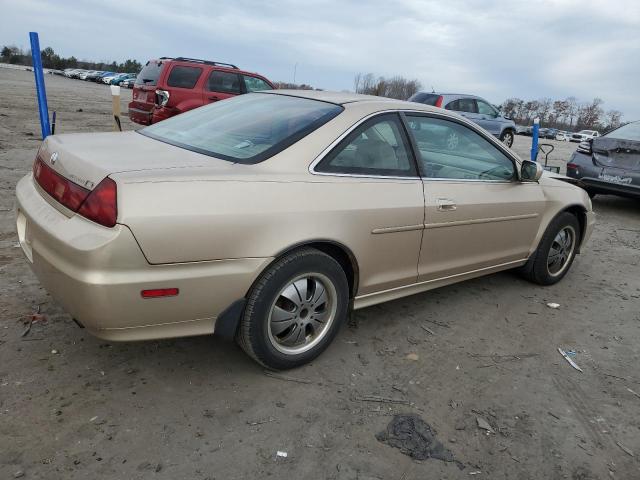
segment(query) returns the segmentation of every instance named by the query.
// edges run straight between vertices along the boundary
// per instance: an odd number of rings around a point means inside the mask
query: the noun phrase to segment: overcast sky
[[[137,0],[133,1],[0,0],[0,44],[14,44],[28,48],[28,31],[39,31],[41,47],[51,46],[58,54],[91,60],[124,60],[131,57],[143,62],[161,56],[189,56],[233,63],[244,69],[260,72],[272,80],[292,81],[297,62],[296,82],[332,90],[353,89],[353,76],[359,72],[388,76],[399,75],[420,80],[426,90],[475,93],[497,104],[512,96],[528,99],[578,97],[582,102],[600,96],[606,110],[615,108],[624,112],[626,120],[640,119],[640,0],[568,0],[546,1],[448,0],[272,1],[264,0],[204,1]]]

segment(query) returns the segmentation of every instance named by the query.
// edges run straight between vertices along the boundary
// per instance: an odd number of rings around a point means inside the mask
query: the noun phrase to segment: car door
[[[336,225],[341,225],[346,244],[353,252],[358,261],[359,277],[359,295],[365,295],[415,283],[417,276],[417,265],[422,237],[424,210],[423,188],[409,142],[398,113],[377,115],[361,124],[343,138],[320,162],[311,166],[312,173],[333,177],[326,189],[330,198],[322,199],[324,209],[330,208]]]
[[[208,78],[204,85],[203,96],[203,101],[205,104],[214,102],[235,96],[242,93],[241,79],[238,73],[231,72],[224,70],[213,69],[210,73]]]
[[[404,117],[413,142],[424,184],[425,206],[425,227],[418,267],[418,282],[449,277],[502,265],[516,264],[527,257],[540,224],[545,202],[540,184],[519,182],[515,162],[509,154],[485,134],[453,119],[426,114],[407,113]]]
[[[445,107],[445,109],[454,111],[466,118],[472,121],[477,122],[478,118],[477,111],[477,106],[473,98],[468,98],[464,97],[453,101],[449,103]]]
[[[483,100],[479,99],[476,99],[477,115],[476,123],[492,134],[496,136],[500,135],[501,131],[501,122],[499,118],[499,114],[495,108]]]

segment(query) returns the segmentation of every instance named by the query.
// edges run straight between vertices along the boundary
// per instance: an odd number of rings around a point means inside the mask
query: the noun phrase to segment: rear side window
[[[250,76],[244,75],[244,81],[247,92],[252,92],[264,90],[270,90],[273,88],[262,79]]]
[[[413,160],[410,154],[408,143],[397,115],[392,114],[378,116],[366,122],[353,131],[326,157],[314,168],[318,172],[375,176],[416,176]]]
[[[241,93],[240,84],[240,75],[228,72],[213,70],[210,75],[207,86],[207,91],[217,92],[237,94]]]
[[[179,66],[174,66],[171,71],[168,78],[167,83],[168,86],[180,88],[191,89],[195,86],[201,74],[202,69],[197,67]]]
[[[143,68],[138,75],[135,84],[138,85],[144,85],[155,86],[160,75],[162,68],[162,62],[149,61]]]
[[[438,99],[440,95],[429,93],[417,93],[409,98],[409,102],[410,101],[421,103],[432,106],[435,106]]]
[[[477,113],[476,102],[472,99],[467,98],[464,98],[453,101],[446,105],[445,109],[455,111],[471,113]]]

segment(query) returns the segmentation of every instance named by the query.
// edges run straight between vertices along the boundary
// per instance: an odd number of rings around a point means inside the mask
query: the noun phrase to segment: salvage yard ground
[[[511,273],[501,273],[359,311],[324,354],[312,364],[284,374],[267,374],[233,344],[209,337],[114,345],[92,337],[79,327],[41,287],[24,260],[15,235],[13,204],[15,182],[29,171],[40,142],[32,72],[0,69],[0,398],[0,478],[94,479],[111,478],[206,479],[281,478],[379,479],[470,478],[501,479],[640,479],[640,201],[600,195],[593,200],[598,222],[592,239],[561,284],[545,288],[530,284]],[[49,109],[58,111],[57,133],[111,131],[111,97],[106,86],[47,75]],[[397,413],[420,415],[456,461],[414,460],[376,438]],[[576,145],[553,141],[557,148],[552,157],[554,164],[563,165]],[[531,139],[517,136],[514,149],[526,159]],[[558,347],[571,352],[582,373],[572,368],[558,353]],[[132,91],[123,89],[122,108],[124,112]],[[135,126],[123,118],[125,130]]]

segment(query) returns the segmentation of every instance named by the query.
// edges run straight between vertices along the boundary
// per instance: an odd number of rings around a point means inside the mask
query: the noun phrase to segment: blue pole
[[[35,79],[40,121],[41,125],[41,131],[43,140],[51,133],[50,130],[48,110],[41,56],[38,34],[37,32],[29,32],[33,64],[33,68]]]
[[[534,121],[532,133],[532,145],[530,154],[531,158],[531,161],[537,161],[538,148],[539,132],[539,119],[535,117]]]

